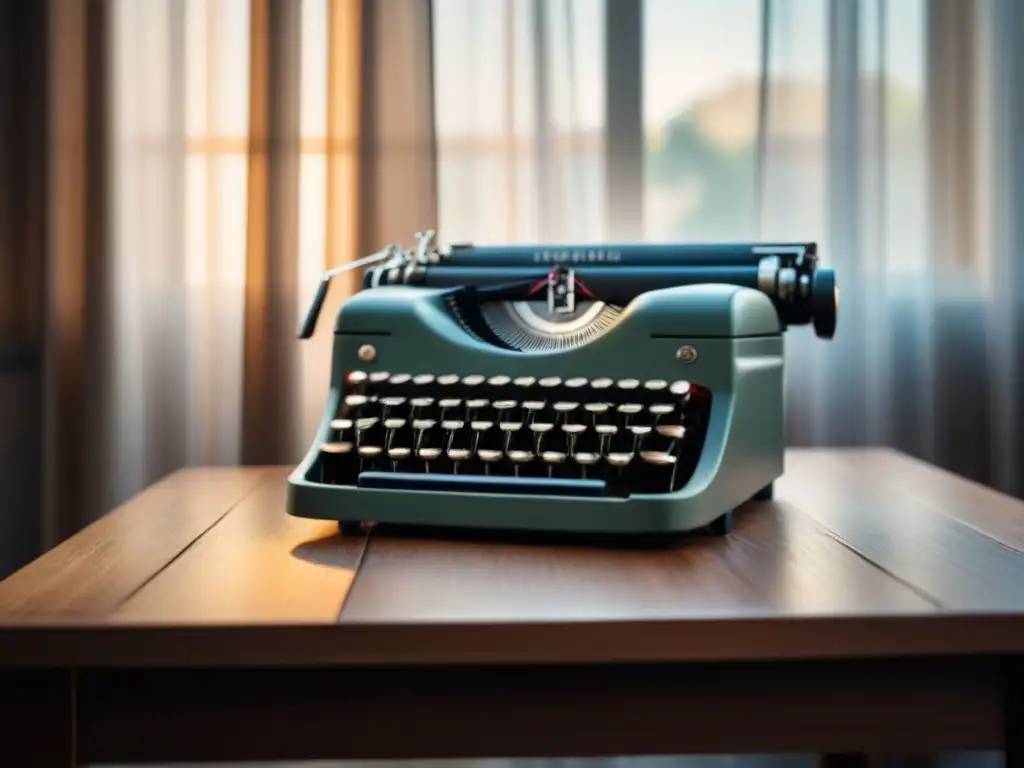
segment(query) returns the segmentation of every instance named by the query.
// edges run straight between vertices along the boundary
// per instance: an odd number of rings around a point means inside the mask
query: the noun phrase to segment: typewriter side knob
[[[814,273],[811,286],[811,310],[812,320],[816,335],[823,339],[830,339],[835,335],[839,306],[839,290],[834,271],[828,268],[819,268]]]

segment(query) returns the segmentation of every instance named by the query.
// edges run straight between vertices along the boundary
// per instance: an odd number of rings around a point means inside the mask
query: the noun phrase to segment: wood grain
[[[112,611],[197,538],[213,526],[240,500],[255,487],[267,471],[262,468],[210,469],[196,468],[177,471],[150,487],[0,583],[0,622],[20,616],[79,616],[98,619]]]
[[[482,540],[457,541],[389,536],[381,527],[375,531],[357,582],[342,612],[342,622],[429,622],[675,620],[704,618],[783,617],[834,615],[909,615],[933,612],[934,606],[847,548],[785,502],[750,504],[738,513],[733,534],[728,537],[694,537],[667,548],[640,550],[505,543]]]
[[[835,450],[829,454],[841,460],[848,470],[878,486],[912,498],[941,514],[950,516],[980,533],[1016,550],[1024,552],[1024,502],[980,484],[960,477],[895,450],[881,449],[849,451]]]
[[[980,515],[971,510],[977,502],[964,481],[937,473],[929,478],[932,490],[921,490],[913,483],[900,484],[897,480],[903,464],[896,458],[884,469],[877,458],[870,462],[862,451],[803,452],[787,457],[788,473],[776,486],[777,494],[793,502],[849,547],[948,611],[964,612],[1024,612],[1024,554],[1001,543],[985,529],[966,524],[962,518],[970,518],[980,527]],[[1003,512],[1010,521],[1002,529],[1012,524],[1013,510],[1024,510],[1024,505],[1014,505]]]
[[[932,482],[926,504],[921,489],[899,490],[902,458],[882,451],[792,451],[775,502],[751,503],[737,514],[736,532],[725,538],[695,536],[664,546],[585,545],[448,533],[447,539],[379,528],[369,538],[340,536],[334,524],[290,518],[283,509],[288,468],[194,470],[171,477],[0,586],[0,656],[15,668],[66,664],[81,667],[320,664],[421,665],[522,664],[863,658],[1024,653],[1024,597],[1012,585],[1024,583],[1024,554],[1009,546],[1014,520],[985,522],[979,505],[1011,517],[1020,504],[988,496],[956,477],[912,467]]]
[[[286,472],[270,471],[256,490],[233,508],[220,523],[171,563],[121,606],[113,620],[119,622],[160,622],[170,624],[215,623],[269,625],[285,623],[334,623],[353,579],[366,541],[365,536],[340,536],[337,523],[294,518],[285,513]]]

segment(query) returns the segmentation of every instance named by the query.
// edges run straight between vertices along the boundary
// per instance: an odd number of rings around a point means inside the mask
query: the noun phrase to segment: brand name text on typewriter
[[[839,299],[834,271],[819,266],[814,243],[451,246],[442,250],[427,231],[408,249],[390,246],[347,267],[364,270],[362,289],[344,303],[335,317],[330,389],[322,422],[310,449],[288,479],[288,512],[296,516],[338,520],[344,525],[372,522],[483,528],[622,533],[661,533],[705,528],[722,533],[730,531],[732,510],[752,498],[770,499],[773,481],[784,472],[783,337],[788,326],[809,325],[825,340],[835,333]],[[346,267],[326,272],[299,334],[312,336],[331,278]]]

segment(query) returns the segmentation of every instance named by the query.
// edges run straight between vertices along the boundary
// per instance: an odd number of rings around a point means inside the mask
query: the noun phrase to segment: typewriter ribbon
[[[371,522],[491,529],[650,534],[706,529],[719,534],[731,530],[733,509],[748,501],[771,499],[773,482],[784,472],[783,337],[788,326],[812,325],[818,338],[834,337],[840,296],[834,272],[819,265],[815,243],[437,246],[430,231],[418,233],[413,248],[393,246],[324,275],[299,334],[306,339],[313,333],[333,275],[364,268],[362,289],[344,303],[335,317],[331,381],[324,416],[312,446],[288,479],[288,512],[296,516],[338,520],[343,527]]]

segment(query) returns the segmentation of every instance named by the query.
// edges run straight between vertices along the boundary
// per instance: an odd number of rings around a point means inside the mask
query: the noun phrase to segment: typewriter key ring
[[[477,451],[477,455],[484,464],[485,475],[490,475],[490,471],[491,465],[499,461],[502,456],[502,452],[497,450],[482,449]]]
[[[640,448],[642,438],[647,435],[652,431],[652,427],[648,426],[634,425],[629,428],[634,437],[633,446],[633,453],[637,452]]]
[[[612,436],[618,432],[618,426],[614,424],[597,424],[595,430],[599,436],[599,451],[603,454],[605,453]]]
[[[632,461],[634,457],[634,453],[609,453],[606,458],[609,464],[617,468],[618,477],[621,478],[623,474],[624,468],[628,466]]]
[[[421,448],[417,451],[417,455],[424,461],[424,471],[429,474],[431,462],[437,458],[441,454],[441,450],[437,448]]]
[[[530,451],[518,450],[507,451],[507,456],[513,463],[514,467],[513,469],[515,477],[519,477],[520,470],[520,466],[534,458],[534,454]]]
[[[409,448],[402,447],[388,448],[388,455],[392,462],[392,471],[398,471],[399,466],[401,461],[408,459],[411,453]]]
[[[580,452],[573,454],[573,459],[580,465],[582,478],[588,478],[588,467],[596,465],[600,458],[600,455],[592,452]]]
[[[469,459],[471,455],[470,449],[455,449],[449,448],[446,453],[448,457],[453,463],[453,473],[458,475],[460,463]]]
[[[548,477],[553,477],[554,469],[555,465],[559,465],[565,462],[567,457],[565,453],[553,451],[546,451],[541,454],[542,461],[548,465]]]

